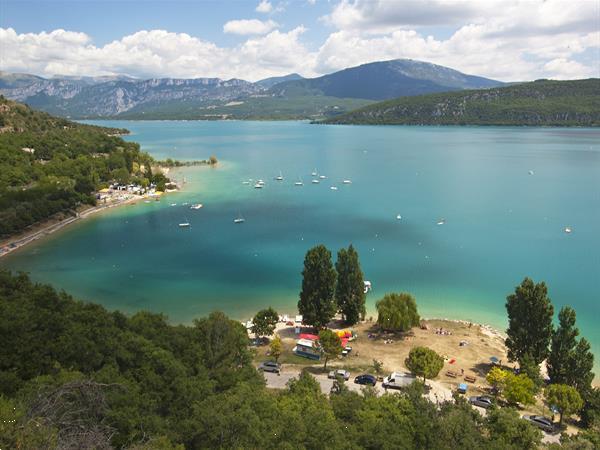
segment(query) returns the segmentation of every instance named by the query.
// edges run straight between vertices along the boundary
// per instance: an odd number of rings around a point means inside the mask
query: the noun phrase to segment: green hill
[[[38,111],[0,96],[0,237],[5,237],[24,230],[28,227],[57,215],[71,214],[81,204],[95,204],[94,190],[113,180],[148,184],[152,181],[160,181],[165,177],[160,174],[153,176],[149,169],[152,159],[148,154],[141,152],[138,144],[124,141],[116,135],[127,132],[127,130],[79,124]]]
[[[587,79],[585,80],[563,81],[543,80],[497,88],[442,93],[400,98],[374,104],[324,121],[330,124],[395,124],[418,125],[481,125],[544,126],[600,126],[600,79]]]

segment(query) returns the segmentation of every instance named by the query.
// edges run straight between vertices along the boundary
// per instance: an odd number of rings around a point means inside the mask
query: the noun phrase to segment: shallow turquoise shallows
[[[49,282],[79,297],[128,312],[144,309],[166,313],[173,321],[187,323],[217,308],[239,319],[249,318],[257,309],[271,305],[282,312],[295,313],[304,255],[309,247],[322,242],[334,252],[351,243],[358,249],[365,277],[374,284],[368,298],[369,310],[385,292],[406,291],[414,293],[423,316],[471,319],[505,328],[505,298],[525,276],[546,281],[556,309],[568,303],[577,309],[579,326],[598,351],[600,345],[600,130],[580,129],[467,127],[378,127],[320,126],[299,122],[99,122],[132,130],[131,139],[158,158],[203,159],[214,153],[220,161],[219,168],[195,167],[176,172],[175,178],[187,181],[184,192],[167,195],[161,202],[122,207],[89,218],[0,261],[0,266],[30,272],[34,279]],[[263,190],[242,181],[264,179]],[[311,184],[313,170],[327,177]],[[192,210],[183,203],[204,203],[201,210]],[[180,222],[190,222],[191,228],[179,228]],[[246,222],[233,224],[240,214]],[[281,173],[284,181],[273,180]]]

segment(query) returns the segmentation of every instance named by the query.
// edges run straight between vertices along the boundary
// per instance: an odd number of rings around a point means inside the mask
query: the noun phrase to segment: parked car
[[[258,366],[258,370],[261,371],[270,372],[280,374],[281,370],[281,365],[276,362],[272,361],[265,361]]]
[[[414,382],[416,378],[412,374],[406,373],[393,372],[388,376],[383,379],[382,386],[386,389],[402,389],[408,386]]]
[[[368,385],[375,386],[377,381],[376,377],[374,375],[368,374],[363,374],[358,376],[354,378],[354,383],[364,385]]]
[[[543,416],[535,415],[525,415],[521,417],[546,432],[551,432],[555,431],[555,427],[553,421],[549,418]]]
[[[487,409],[493,406],[493,402],[491,398],[486,396],[474,396],[469,398],[469,402],[473,405],[481,407]]]
[[[330,379],[336,379],[336,377],[340,377],[344,379],[346,381],[348,381],[350,377],[350,373],[348,371],[341,369],[337,369],[339,370],[330,371],[328,375],[329,380]]]

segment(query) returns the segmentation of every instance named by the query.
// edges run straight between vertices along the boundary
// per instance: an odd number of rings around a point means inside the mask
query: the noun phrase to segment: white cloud
[[[312,76],[317,75],[312,71],[314,57],[302,44],[299,39],[306,28],[300,26],[286,33],[275,30],[263,36],[250,39],[240,46],[229,48],[224,48],[184,33],[175,33],[162,30],[140,31],[109,43],[101,47],[93,45],[90,38],[83,33],[76,33],[57,30],[51,33],[27,34],[17,34],[13,28],[0,29],[0,70],[12,72],[23,72],[47,76],[58,74],[67,75],[106,75],[123,74],[145,78],[158,77],[169,77],[192,78],[202,77],[241,78],[252,81],[267,77],[296,72]]]
[[[249,20],[243,19],[241,20],[233,20],[226,22],[222,30],[226,33],[229,33],[243,35],[259,35],[268,33],[279,26],[274,20],[263,21],[256,19],[251,19]]]
[[[96,46],[86,33],[60,30],[50,32],[18,34],[14,29],[0,29],[0,69],[15,72],[26,72],[46,76],[56,74],[83,75],[126,74],[142,77],[234,77],[252,80],[295,72],[308,76],[314,76],[373,61],[401,58],[411,58],[443,65],[468,73],[507,81],[530,80],[540,78],[569,78],[600,77],[600,32],[596,22],[600,14],[600,2],[583,0],[578,2],[497,0],[486,2],[444,1],[440,8],[448,13],[444,37],[426,35],[434,18],[422,18],[425,6],[438,7],[440,0],[404,3],[405,7],[398,12],[398,1],[342,1],[333,7],[327,20],[335,29],[316,47],[310,47],[303,40],[306,27],[300,26],[286,32],[278,30],[276,22],[253,20],[228,22],[224,27],[225,32],[249,35],[243,43],[233,47],[223,47],[191,35],[160,30],[139,31],[102,46]],[[484,15],[482,4],[489,5],[494,14]],[[434,11],[435,21],[443,21],[442,15]],[[467,18],[461,21],[455,11],[459,11]],[[456,9],[449,12],[449,5]]]
[[[268,13],[272,11],[272,4],[268,1],[270,0],[261,0],[261,1],[256,8],[256,11],[262,13]]]

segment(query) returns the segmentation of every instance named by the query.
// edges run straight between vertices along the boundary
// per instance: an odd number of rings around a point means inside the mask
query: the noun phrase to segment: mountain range
[[[582,126],[589,127],[600,126],[600,78],[562,81],[542,80],[486,89],[439,93],[408,97],[404,97],[377,103],[328,119],[324,123],[347,124],[425,125],[475,125]]]
[[[177,79],[169,78],[141,80],[124,76],[92,77],[61,77],[43,78],[35,75],[0,72],[0,94],[53,114],[71,118],[192,119],[236,118],[245,119],[309,118],[316,119],[334,116],[377,101],[399,97],[458,90],[487,88],[504,84],[494,80],[464,74],[449,68],[424,62],[404,59],[371,63],[346,69],[316,78],[306,79],[297,74],[269,78],[255,82],[236,79],[225,80],[217,78]]]

